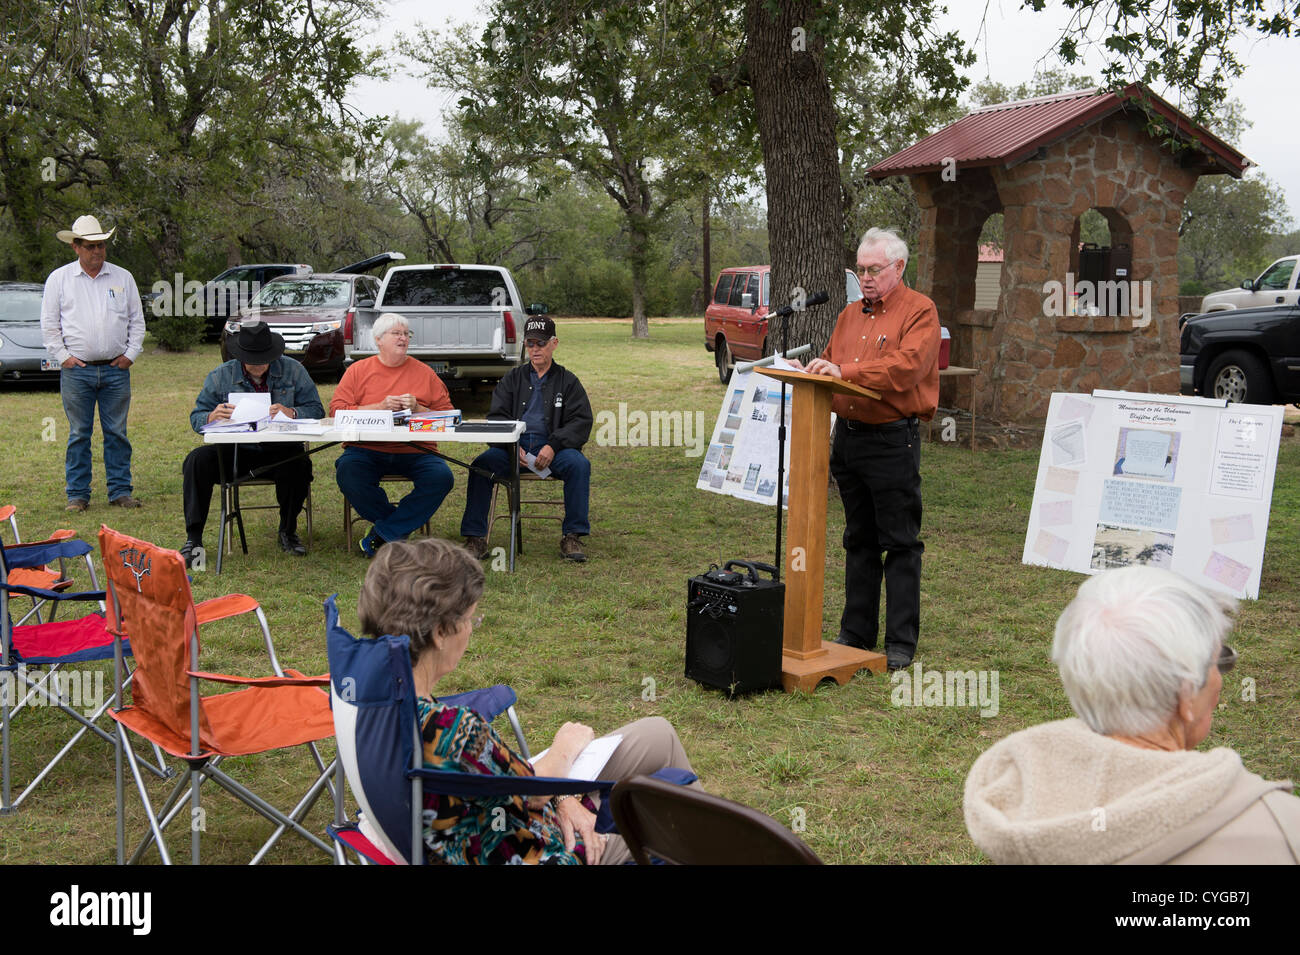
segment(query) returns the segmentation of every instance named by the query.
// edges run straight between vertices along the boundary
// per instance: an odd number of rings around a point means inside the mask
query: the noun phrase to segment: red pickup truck
[[[748,361],[760,358],[768,351],[767,342],[770,289],[770,265],[726,268],[719,274],[710,303],[705,312],[705,348],[714,354],[720,381],[724,384],[729,381],[736,360]],[[849,303],[862,298],[859,282],[854,273],[846,268],[846,296]]]

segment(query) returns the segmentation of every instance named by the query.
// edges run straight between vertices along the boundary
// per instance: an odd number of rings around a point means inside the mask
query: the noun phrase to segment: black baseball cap
[[[539,338],[547,341],[556,336],[556,328],[554,322],[547,316],[532,316],[526,321],[524,336],[525,340],[532,338]]]

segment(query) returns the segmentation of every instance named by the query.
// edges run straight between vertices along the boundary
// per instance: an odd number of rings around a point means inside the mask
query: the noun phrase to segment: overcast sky
[[[1296,89],[1295,40],[1241,41],[1238,53],[1248,69],[1233,85],[1232,95],[1244,102],[1246,118],[1255,123],[1235,146],[1284,190],[1293,219],[1290,228],[1300,228],[1300,140],[1288,91]],[[1029,79],[1035,70],[1059,65],[1051,52],[1067,17],[1058,8],[1038,14],[1021,9],[1021,0],[988,0],[984,33],[979,32],[986,5],[982,0],[953,1],[944,22],[974,48],[979,61],[967,73],[975,81],[987,77],[1010,86]],[[398,74],[385,83],[368,81],[359,84],[351,104],[366,115],[387,115],[422,120],[432,133],[442,127],[438,116],[454,102],[452,95],[426,88],[423,83],[406,75],[395,54],[390,61]],[[417,21],[442,29],[467,19],[464,0],[395,0],[386,4],[387,16],[371,38],[374,45],[391,50],[391,38],[397,31],[412,32]],[[1096,56],[1071,71],[1100,75],[1103,59]]]

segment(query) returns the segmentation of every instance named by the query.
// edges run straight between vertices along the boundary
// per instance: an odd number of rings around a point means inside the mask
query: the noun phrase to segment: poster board
[[[769,505],[776,504],[778,432],[781,403],[781,383],[753,370],[744,372],[735,371],[727,387],[697,482],[696,488]],[[785,408],[787,439],[785,446],[785,491],[788,496],[791,409],[793,404],[792,390],[787,388]],[[773,367],[790,368],[789,363],[779,358]]]
[[[1239,597],[1257,598],[1283,417],[1283,407],[1226,403],[1215,399],[1095,390],[1091,395],[1056,393],[1051,397],[1022,559],[1023,563],[1089,573],[1134,563],[1165,567],[1207,587]]]

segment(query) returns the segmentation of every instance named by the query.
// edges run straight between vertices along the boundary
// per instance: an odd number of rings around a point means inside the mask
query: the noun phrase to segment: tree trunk
[[[786,0],[774,16],[766,0],[746,0],[746,27],[748,70],[754,95],[756,118],[765,167],[772,283],[771,309],[826,290],[830,302],[795,314],[789,320],[789,347],[811,343],[818,354],[828,341],[837,316],[845,303],[845,286],[841,189],[836,136],[836,116],[824,61],[824,39],[812,32],[825,4],[808,0]],[[779,319],[770,330],[772,349],[782,347]]]
[[[649,235],[645,216],[629,214],[629,260],[632,276],[633,318],[633,337],[637,339],[649,339],[648,319],[646,312],[646,296],[648,265]]]
[[[702,296],[703,308],[707,308],[711,300],[712,288],[711,253],[710,214],[710,197],[706,194],[703,199],[702,208],[702,234],[701,238],[702,254]]]

